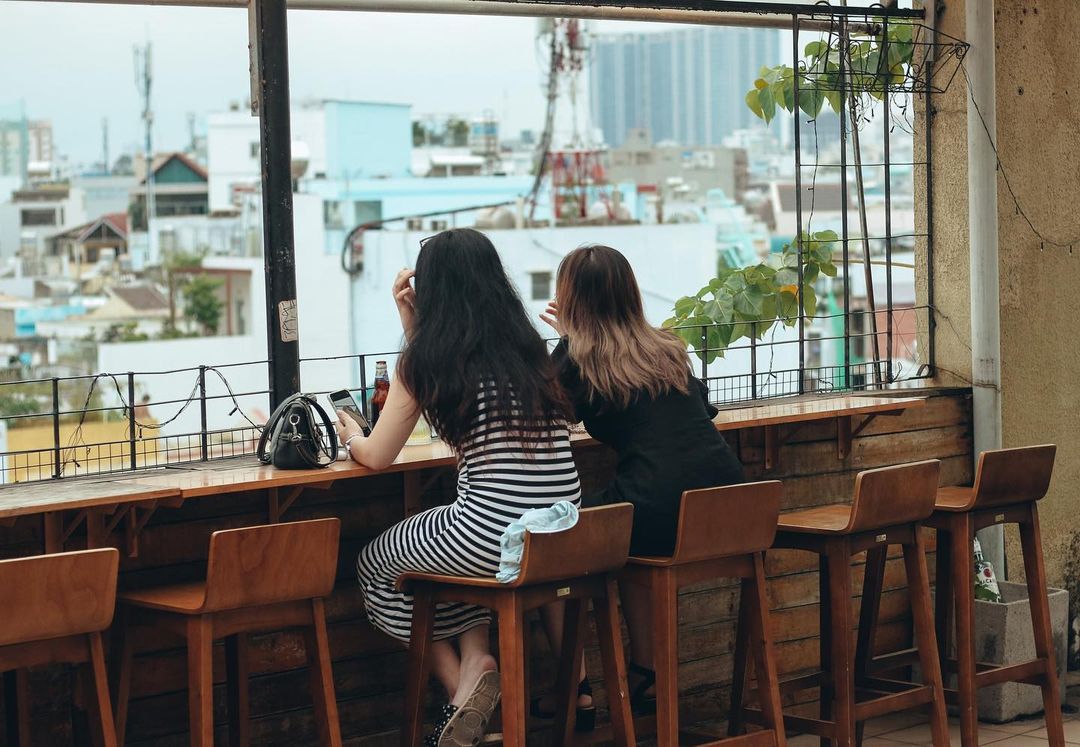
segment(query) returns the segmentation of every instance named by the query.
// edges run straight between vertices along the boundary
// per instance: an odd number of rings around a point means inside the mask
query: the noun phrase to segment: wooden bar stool
[[[741,723],[730,723],[730,737],[711,744],[751,747],[782,747],[786,745],[765,584],[764,553],[774,540],[782,493],[781,482],[771,481],[684,492],[682,497],[675,550],[671,558],[631,557],[621,577],[621,583],[642,585],[651,591],[652,631],[657,700],[657,742],[660,747],[675,747],[679,744],[678,703],[678,589],[710,579],[742,578],[739,630],[752,645],[758,677],[758,692],[766,730],[742,735]],[[741,702],[741,686],[734,697]]]
[[[617,602],[615,573],[623,567],[628,555],[633,509],[629,503],[582,510],[577,525],[562,532],[526,534],[519,578],[509,585],[488,577],[462,577],[415,573],[404,574],[399,580],[399,587],[415,596],[407,678],[405,720],[401,741],[402,747],[415,747],[422,742],[423,701],[430,674],[430,649],[436,604],[459,601],[495,610],[498,622],[499,664],[501,671],[503,744],[507,747],[523,747],[526,743],[527,686],[525,652],[525,613],[553,602],[566,601],[563,649],[559,665],[555,730],[556,744],[572,744],[576,688],[586,622],[586,602],[593,601],[616,746],[636,744],[629,704]]]
[[[936,747],[947,747],[949,739],[923,538],[920,523],[932,514],[941,464],[933,460],[866,471],[857,474],[853,504],[816,507],[781,515],[774,547],[812,551],[820,556],[821,671],[781,683],[782,693],[820,686],[820,718],[814,719],[786,715],[785,724],[792,729],[817,735],[841,747],[854,746],[858,722],[930,703],[933,742]],[[902,545],[914,620],[918,655],[926,683],[856,683],[853,638],[851,557],[864,550],[885,549],[890,545]],[[869,645],[872,627],[859,626],[859,648]],[[747,717],[761,721],[761,715],[746,709]],[[745,661],[745,653],[736,653],[736,662]]]
[[[91,676],[88,681],[88,709],[95,733],[105,747],[116,745],[101,633],[109,628],[114,615],[119,556],[117,549],[107,548],[0,561],[0,610],[6,611],[0,619],[0,671],[5,673],[51,663],[90,663]],[[31,743],[24,712],[8,723],[9,744],[26,746]]]
[[[938,531],[936,615],[937,637],[943,670],[957,671],[957,690],[946,690],[950,703],[959,705],[962,747],[975,747],[978,743],[977,689],[1005,682],[1023,682],[1041,687],[1049,744],[1055,747],[1064,745],[1060,690],[1051,626],[1037,502],[1048,492],[1057,448],[1053,444],[982,452],[980,456],[973,487],[949,487],[938,489],[935,511],[925,523]],[[973,539],[977,530],[1001,523],[1017,523],[1019,528],[1035,640],[1036,660],[1004,666],[977,663],[976,659],[974,627]],[[865,671],[886,672],[908,663],[910,652],[898,652],[870,660],[868,651],[859,664]],[[872,571],[868,558],[867,584],[876,583],[884,575],[883,559],[874,558]],[[956,621],[956,662],[947,659],[947,645],[952,613]]]
[[[191,745],[212,746],[214,741],[212,652],[213,640],[225,638],[229,689],[230,743],[243,746],[250,741],[247,689],[246,634],[302,626],[310,665],[316,721],[323,744],[340,747],[341,740],[328,645],[323,598],[332,592],[337,568],[340,519],[332,518],[219,531],[211,536],[206,581],[120,593],[123,626],[119,626],[121,655],[117,683],[117,731],[124,739],[132,664],[132,627],[145,626],[166,630],[186,639],[188,656],[188,691]]]

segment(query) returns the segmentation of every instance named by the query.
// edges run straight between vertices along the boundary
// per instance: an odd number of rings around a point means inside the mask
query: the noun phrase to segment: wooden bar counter
[[[377,472],[345,460],[320,470],[283,471],[261,465],[252,457],[186,464],[166,469],[0,487],[0,558],[91,546],[116,545],[122,553],[120,586],[126,588],[196,579],[204,575],[209,534],[221,528],[338,515],[343,521],[337,590],[327,605],[343,736],[352,745],[394,744],[403,702],[404,650],[368,626],[355,580],[355,555],[377,534],[407,515],[454,499],[456,458],[442,442],[406,447],[393,466]],[[857,470],[930,458],[942,459],[942,484],[958,484],[971,479],[970,391],[935,389],[871,396],[805,397],[721,410],[715,421],[746,466],[748,479],[783,479],[786,510],[847,499]],[[727,583],[687,589],[680,598],[682,723],[707,729],[723,718],[729,689],[737,588]],[[253,739],[255,744],[316,744],[301,637],[289,632],[256,637],[251,641]],[[155,639],[138,642],[127,744],[186,745],[185,661],[182,650],[172,641]],[[813,558],[778,551],[769,556],[770,594],[782,673],[802,670],[816,659],[817,581]],[[31,725],[35,746],[72,743],[72,677],[64,667],[48,667],[30,673]],[[898,644],[910,631],[902,564],[889,562],[881,608],[880,645]],[[611,480],[615,456],[584,434],[572,436],[585,494],[598,491]],[[532,681],[537,694],[553,682],[552,662],[539,635],[533,649]],[[224,690],[218,687],[218,739],[226,740]],[[216,652],[215,671],[224,672],[223,652]],[[598,689],[599,706],[607,701]]]

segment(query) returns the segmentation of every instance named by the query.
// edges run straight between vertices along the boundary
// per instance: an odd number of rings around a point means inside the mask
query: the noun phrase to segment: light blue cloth
[[[526,532],[537,533],[551,533],[566,530],[576,525],[579,515],[579,509],[572,502],[562,500],[547,508],[531,509],[522,514],[520,518],[508,525],[500,540],[501,553],[499,570],[495,577],[502,583],[513,583],[520,574]]]

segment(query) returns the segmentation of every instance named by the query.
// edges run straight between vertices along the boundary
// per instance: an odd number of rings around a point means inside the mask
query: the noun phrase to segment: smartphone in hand
[[[363,414],[360,405],[351,393],[345,389],[330,393],[329,398],[331,404],[336,412],[352,419],[361,429],[362,433],[366,436],[370,436],[371,432],[371,428],[370,424]]]

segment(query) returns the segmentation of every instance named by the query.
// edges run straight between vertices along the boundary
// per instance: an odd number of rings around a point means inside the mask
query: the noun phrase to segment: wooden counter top
[[[0,519],[43,513],[96,508],[111,509],[119,505],[163,498],[177,497],[185,499],[252,490],[325,486],[337,481],[386,473],[408,473],[433,468],[455,466],[457,457],[442,441],[419,445],[407,445],[394,463],[385,470],[373,470],[350,461],[339,461],[324,469],[304,470],[282,470],[259,464],[253,456],[181,465],[151,474],[131,473],[4,486],[0,488]],[[765,426],[767,436],[780,426],[833,418],[846,419],[847,425],[839,430],[851,437],[850,417],[862,415],[898,414],[909,408],[924,405],[925,397],[895,397],[860,395],[847,395],[835,397],[806,397],[773,401],[767,404],[735,407],[722,410],[714,420],[718,429],[724,431]],[[571,440],[575,446],[585,446],[596,442],[585,433],[574,433]]]

